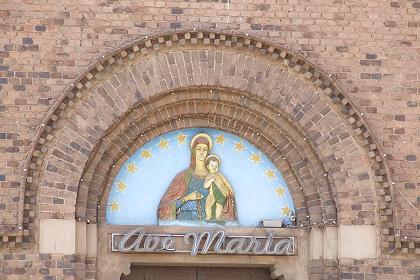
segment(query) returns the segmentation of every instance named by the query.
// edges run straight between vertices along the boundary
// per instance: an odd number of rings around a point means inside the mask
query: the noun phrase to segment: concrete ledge
[[[377,257],[377,242],[376,229],[375,225],[352,225],[346,226],[344,225],[339,227],[338,232],[338,257],[341,258],[364,259],[369,258],[373,258]]]
[[[76,254],[79,255],[86,255],[86,230],[87,224],[84,222],[76,222]]]
[[[75,254],[76,250],[76,245],[75,241],[76,233],[76,225],[75,220],[53,219],[41,219],[40,222],[39,249],[40,253],[47,253],[51,254],[55,253],[68,255]]]
[[[98,240],[97,231],[97,224],[87,224],[86,227],[86,256],[89,257],[96,257],[97,255],[97,244]]]
[[[310,232],[309,239],[309,248],[310,260],[323,259],[324,257],[323,247],[324,237],[324,229],[316,228],[312,228]]]
[[[326,227],[324,231],[324,244],[323,248],[324,250],[324,259],[337,259],[338,255],[338,228],[336,227]]]
[[[351,259],[357,259],[376,258],[378,253],[377,246],[376,225],[342,225],[338,227],[314,228],[311,229],[309,239],[309,256],[311,260],[329,259],[332,260],[337,258],[342,259],[348,258]]]
[[[325,228],[312,228],[310,232],[310,239],[309,243],[310,243],[309,249],[310,255],[310,260],[329,259],[337,259],[337,255],[338,247],[337,241],[338,227],[327,227]]]

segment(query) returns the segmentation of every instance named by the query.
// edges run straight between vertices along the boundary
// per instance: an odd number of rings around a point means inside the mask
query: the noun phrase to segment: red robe
[[[176,208],[175,201],[185,196],[187,189],[186,176],[187,178],[187,171],[183,171],[178,173],[172,181],[162,198],[159,204],[158,209],[158,219],[165,220],[176,220]]]

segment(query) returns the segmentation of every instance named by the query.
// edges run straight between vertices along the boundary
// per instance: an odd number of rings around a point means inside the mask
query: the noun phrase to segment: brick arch
[[[180,33],[168,34],[136,42],[124,47],[96,64],[71,87],[53,109],[44,123],[45,127],[40,133],[28,161],[27,168],[22,220],[24,241],[30,243],[33,235],[35,218],[39,208],[41,217],[69,217],[73,215],[80,178],[90,154],[108,129],[136,103],[161,93],[180,88],[207,85],[229,87],[262,98],[277,110],[283,112],[291,122],[304,131],[317,154],[331,174],[331,179],[337,182],[335,190],[338,194],[339,222],[346,224],[380,224],[386,237],[383,247],[391,245],[393,233],[391,195],[387,175],[387,169],[378,146],[362,118],[340,88],[327,74],[304,58],[276,45],[248,36],[218,33],[210,31],[190,31]],[[358,201],[361,209],[355,210],[350,208],[350,200]],[[38,190],[40,194],[40,202],[37,208],[36,197]],[[375,216],[375,209],[379,208],[379,215]]]
[[[161,95],[148,102],[148,106],[144,106],[144,102],[130,112],[113,130],[108,132],[106,136],[91,158],[90,162],[85,171],[78,191],[76,216],[81,219],[88,220],[92,222],[96,221],[97,206],[101,196],[102,208],[105,204],[112,182],[122,164],[139,148],[154,137],[175,129],[199,126],[218,128],[236,134],[249,140],[269,157],[282,173],[290,189],[297,208],[298,224],[319,223],[335,224],[336,218],[335,205],[322,163],[317,157],[309,143],[301,132],[297,131],[293,125],[266,104],[260,99],[233,90],[223,89],[195,88],[197,89],[181,90]],[[263,119],[258,113],[262,111],[266,112]],[[243,100],[241,104],[231,99]],[[147,120],[154,118],[153,123]],[[155,104],[164,104],[159,107]]]

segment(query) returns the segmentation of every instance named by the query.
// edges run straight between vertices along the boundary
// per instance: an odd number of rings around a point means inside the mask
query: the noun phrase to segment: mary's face
[[[208,153],[208,146],[205,144],[197,144],[195,151],[196,160],[199,161],[204,161]]]

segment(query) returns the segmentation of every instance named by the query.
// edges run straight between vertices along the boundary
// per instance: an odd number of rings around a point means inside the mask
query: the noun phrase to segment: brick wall
[[[416,280],[420,279],[420,261],[412,256],[401,258],[397,257],[393,259],[385,259],[380,261],[376,260],[357,261],[353,260],[340,260],[340,262],[334,261],[312,261],[310,271],[312,280],[320,280],[326,279],[331,280],[335,279],[370,280],[391,280],[395,279],[406,280]]]
[[[322,68],[343,87],[346,93],[360,110],[385,153],[394,187],[395,216],[396,228],[401,229],[401,236],[411,240],[420,239],[420,218],[418,212],[405,200],[404,195],[414,207],[419,207],[420,170],[418,160],[420,156],[420,91],[419,49],[420,1],[270,1],[232,0],[229,5],[223,1],[130,1],[101,0],[57,2],[0,0],[0,228],[0,232],[14,232],[22,221],[18,205],[22,194],[22,175],[23,163],[29,154],[33,138],[52,106],[77,77],[104,55],[136,39],[182,28],[200,28],[238,31],[270,40],[306,57],[310,61]],[[342,279],[386,279],[398,274],[398,278],[418,279],[418,263],[394,260],[399,263],[394,270],[382,268],[365,271],[357,265],[343,267]],[[3,254],[0,277],[13,274],[33,273],[32,269],[20,267],[24,261],[14,260],[25,255],[12,254],[13,262],[8,254]],[[35,268],[43,266],[43,255],[27,254]],[[358,208],[360,204],[338,206],[339,210],[347,207]],[[50,207],[53,208],[62,201],[52,199]],[[62,277],[64,272],[58,272],[53,276]],[[363,272],[352,271],[355,267]]]
[[[46,280],[61,279],[95,279],[94,267],[91,260],[81,257],[73,255],[43,254],[23,253],[5,253],[1,255],[0,262],[0,279],[42,279]]]

